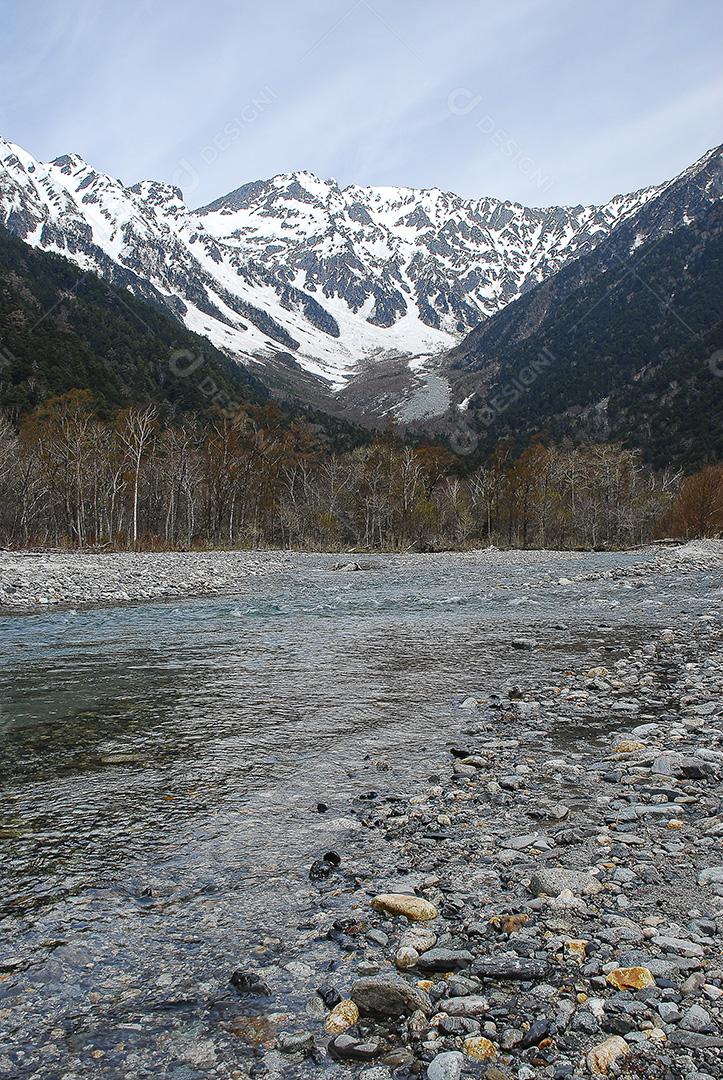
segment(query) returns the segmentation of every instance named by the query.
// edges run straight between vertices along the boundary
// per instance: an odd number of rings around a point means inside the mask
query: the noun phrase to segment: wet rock
[[[231,976],[230,981],[239,993],[261,996],[270,996],[271,991],[265,980],[256,972],[250,970],[238,969]]]
[[[397,967],[402,970],[407,970],[416,967],[420,957],[420,955],[417,950],[409,946],[401,946],[397,951],[395,958],[395,962]]]
[[[473,954],[466,950],[456,950],[440,948],[432,948],[419,957],[418,966],[421,971],[428,972],[443,972],[462,969],[468,967],[474,960]]]
[[[324,880],[330,876],[337,868],[341,862],[341,857],[336,851],[331,851],[326,853],[319,859],[314,860],[309,871],[309,876],[310,880],[315,882]]]
[[[521,981],[533,981],[543,978],[547,970],[547,963],[540,960],[501,956],[474,961],[471,967],[471,973],[476,976],[506,980]]]
[[[312,1033],[308,1032],[292,1032],[294,1033],[281,1032],[278,1037],[277,1043],[277,1047],[280,1052],[287,1054],[291,1054],[302,1053],[306,1055],[312,1053],[315,1048],[314,1037]]]
[[[326,983],[317,989],[317,993],[327,1008],[332,1009],[342,1000],[341,995],[335,987],[329,983]]]
[[[329,1044],[329,1055],[338,1060],[361,1061],[369,1061],[379,1056],[384,1050],[383,1044],[377,1039],[362,1040],[354,1038],[347,1034],[339,1034]]]
[[[400,977],[390,975],[362,979],[353,984],[350,996],[361,1012],[376,1015],[393,1017],[411,1014],[418,1010],[427,1015],[431,1012],[432,1006],[429,996],[422,990]]]
[[[536,1046],[549,1035],[552,1027],[552,1022],[546,1018],[540,1018],[532,1022],[529,1028],[523,1035],[519,1043],[520,1049],[526,1049]]]
[[[348,998],[337,1003],[329,1014],[325,1022],[325,1030],[331,1034],[340,1034],[356,1024],[359,1020],[360,1014],[356,1003]]]
[[[265,1046],[271,1049],[276,1043],[276,1028],[270,1020],[263,1016],[238,1016],[233,1018],[229,1024],[229,1029],[231,1033],[249,1046]]]

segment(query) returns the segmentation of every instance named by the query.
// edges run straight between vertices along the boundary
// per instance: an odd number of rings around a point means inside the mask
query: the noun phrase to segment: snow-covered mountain
[[[30,244],[65,255],[74,262],[167,307],[188,326],[240,361],[262,365],[261,377],[312,398],[343,390],[359,403],[357,384],[378,381],[380,372],[393,372],[391,383],[365,401],[379,413],[397,407],[406,394],[400,372],[408,371],[413,381],[470,330],[580,255],[587,253],[676,181],[614,198],[602,206],[533,209],[491,198],[468,200],[434,189],[347,186],[301,171],[247,184],[201,209],[189,210],[179,189],[149,180],[127,187],[71,154],[43,164],[19,147],[0,139],[0,222]]]

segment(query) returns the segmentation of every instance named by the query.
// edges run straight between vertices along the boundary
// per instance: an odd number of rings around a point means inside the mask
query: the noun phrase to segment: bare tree
[[[134,547],[138,540],[138,517],[139,485],[142,461],[156,430],[157,408],[153,405],[149,405],[144,408],[132,407],[121,412],[116,428],[116,436],[125,453],[127,462],[132,474],[132,513],[131,536]]]

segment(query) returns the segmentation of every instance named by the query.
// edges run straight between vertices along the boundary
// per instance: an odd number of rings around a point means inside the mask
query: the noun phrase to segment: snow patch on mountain
[[[374,362],[407,357],[438,357],[476,326],[578,256],[589,251],[666,188],[666,184],[615,197],[602,206],[530,208],[492,198],[469,200],[439,189],[346,186],[302,171],[248,183],[196,211],[186,206],[179,188],[148,179],[131,186],[94,169],[76,153],[43,164],[19,147],[0,138],[0,222],[30,244],[64,255],[85,270],[92,270],[169,309],[189,327],[241,362],[264,365],[271,371],[292,356],[297,366],[338,392],[366,374]],[[440,386],[429,371],[430,396],[440,398]],[[409,373],[419,381],[422,373],[412,367]]]

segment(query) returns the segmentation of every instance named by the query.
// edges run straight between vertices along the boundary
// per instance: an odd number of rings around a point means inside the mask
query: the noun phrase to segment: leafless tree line
[[[45,403],[17,427],[0,417],[0,543],[6,546],[223,547],[275,546],[304,548],[427,549],[489,544],[530,547],[611,547],[642,543],[673,527],[685,535],[714,535],[723,529],[723,469],[713,467],[685,480],[679,473],[651,471],[634,451],[608,444],[563,448],[534,442],[518,455],[501,443],[490,460],[473,471],[461,473],[459,460],[439,446],[409,447],[386,435],[350,452],[331,453],[320,430],[304,422],[291,423],[276,407],[251,407],[210,418],[189,417],[163,424],[155,406],[129,408],[108,421],[95,414],[88,392],[73,391]]]

